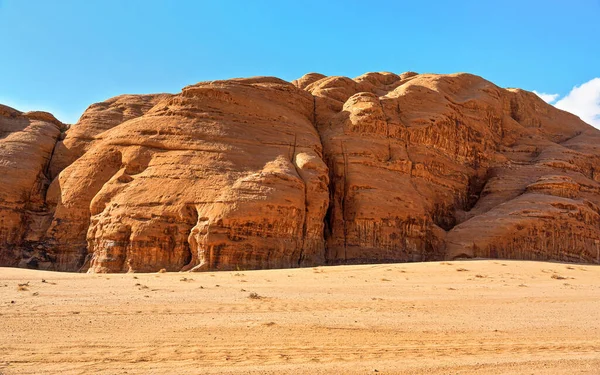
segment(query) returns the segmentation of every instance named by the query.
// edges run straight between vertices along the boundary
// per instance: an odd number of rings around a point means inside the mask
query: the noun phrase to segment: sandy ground
[[[328,374],[600,374],[600,267],[551,263],[483,260],[479,261],[328,267],[285,270],[196,273],[121,274],[87,275],[0,268],[0,374]]]

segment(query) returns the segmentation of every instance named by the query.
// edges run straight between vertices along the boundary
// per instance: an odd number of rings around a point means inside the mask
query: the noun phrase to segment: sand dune
[[[600,266],[531,262],[482,260],[458,262],[369,265],[259,271],[199,273],[115,274],[74,274],[0,268],[0,373],[4,375],[23,374],[319,374],[475,374],[600,374]]]

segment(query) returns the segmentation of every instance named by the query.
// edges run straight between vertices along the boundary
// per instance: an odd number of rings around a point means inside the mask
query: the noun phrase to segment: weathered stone
[[[500,88],[479,77],[468,74],[441,75],[408,73],[368,73],[354,79],[311,73],[291,83],[268,77],[204,82],[184,88],[180,94],[124,95],[90,106],[78,123],[68,128],[46,112],[23,113],[0,105],[0,215],[0,264],[70,271],[123,272],[273,268],[346,263],[438,260],[459,257],[490,257],[597,262],[600,230],[600,132],[570,114],[550,106],[530,92]]]
[[[43,250],[36,249],[33,244],[42,237],[51,219],[47,211],[46,202],[46,192],[50,181],[48,169],[55,145],[61,133],[67,128],[50,114],[42,112],[22,113],[9,107],[0,105],[0,260],[0,264],[17,266],[22,258],[29,258],[36,252],[43,254]]]

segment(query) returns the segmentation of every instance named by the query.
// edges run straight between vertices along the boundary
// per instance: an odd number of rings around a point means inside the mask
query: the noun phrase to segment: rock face
[[[0,172],[6,182],[0,186],[0,264],[72,271],[125,272],[274,268],[347,263],[436,260],[473,257],[600,262],[600,132],[570,114],[546,104],[534,94],[522,90],[502,89],[479,77],[467,74],[441,75],[408,73],[369,73],[354,79],[310,73],[292,83],[269,77],[206,82],[184,88],[180,94],[125,95],[89,107],[78,123],[68,128],[46,113],[20,113],[0,106]]]
[[[328,77],[314,81],[308,76],[295,83],[312,93],[316,103],[316,125],[320,132],[331,177],[331,203],[327,223],[327,260],[333,262],[419,261],[469,256],[597,262],[597,241],[600,237],[600,185],[599,132],[574,116],[546,104],[534,94],[519,90],[504,90],[481,78],[469,74],[431,75],[368,73],[353,80],[343,77]]]
[[[44,235],[45,229],[51,218],[47,210],[46,193],[51,180],[49,173],[49,167],[55,146],[66,126],[49,114],[42,112],[23,113],[0,104],[0,265],[38,267],[38,259],[32,256],[36,251],[37,243]],[[47,262],[46,268],[52,265]]]

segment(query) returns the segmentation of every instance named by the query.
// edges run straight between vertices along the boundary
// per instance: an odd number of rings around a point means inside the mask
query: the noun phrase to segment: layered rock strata
[[[126,95],[90,106],[78,123],[68,128],[47,113],[22,113],[7,107],[0,107],[0,222],[0,264],[69,271],[134,272],[275,268],[348,263],[421,261],[473,257],[600,262],[600,132],[571,114],[555,109],[530,92],[500,88],[477,76],[466,74],[440,75],[408,73],[369,73],[354,79],[310,73],[292,83],[269,77],[203,82],[184,88],[180,94]]]
[[[52,268],[53,264],[45,257],[34,257],[41,246],[38,242],[45,237],[45,230],[52,219],[47,203],[47,191],[52,179],[49,170],[50,163],[57,143],[63,135],[67,127],[49,113],[41,112],[33,112],[23,113],[0,104],[0,265],[11,266]],[[38,261],[46,262],[40,265]]]

